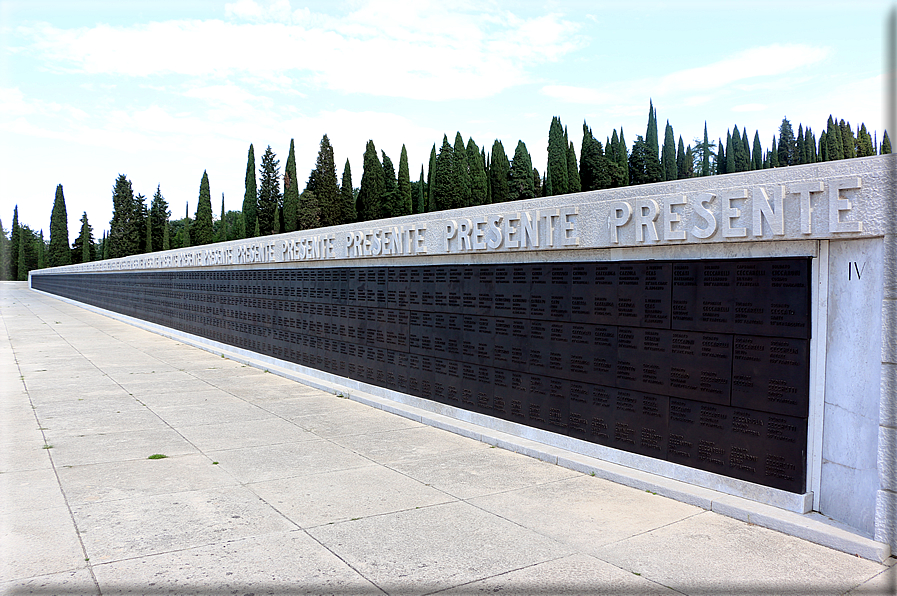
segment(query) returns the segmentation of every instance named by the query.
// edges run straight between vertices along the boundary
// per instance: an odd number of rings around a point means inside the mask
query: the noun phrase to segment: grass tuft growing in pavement
[[[147,459],[154,460],[159,459],[163,459],[169,457],[166,455],[157,453],[157,454],[150,455]]]

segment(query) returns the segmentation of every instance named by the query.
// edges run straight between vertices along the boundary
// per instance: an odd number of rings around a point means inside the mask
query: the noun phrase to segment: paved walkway
[[[897,567],[866,560],[641,490],[622,486],[472,440],[290,381],[33,292],[22,284],[5,282],[0,291],[0,594],[599,594],[892,594]]]

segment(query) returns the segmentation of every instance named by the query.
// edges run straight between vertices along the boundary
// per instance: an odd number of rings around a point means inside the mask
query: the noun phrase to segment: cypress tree
[[[707,125],[705,120],[704,135],[702,146],[702,157],[701,176],[708,176],[711,174],[710,165],[710,152],[711,152],[707,129]]]
[[[807,163],[816,163],[818,160],[816,145],[816,138],[810,127],[808,126],[805,132],[805,145],[807,153]]]
[[[10,281],[10,267],[9,258],[10,254],[9,247],[9,242],[2,224],[2,220],[0,220],[0,281]]]
[[[759,132],[755,131],[753,142],[752,155],[752,169],[759,170],[763,168],[762,159],[763,149],[759,137]]]
[[[426,198],[427,196],[424,169],[423,165],[422,163],[417,192],[417,197],[415,207],[415,214],[426,213]]]
[[[649,99],[649,112],[648,123],[646,133],[644,140],[647,149],[655,158],[659,159],[659,142],[656,115],[656,111],[653,106],[653,99]]]
[[[437,210],[453,209],[458,203],[458,191],[457,180],[455,176],[454,155],[453,147],[449,143],[445,134],[443,142],[436,159],[436,166],[433,184],[436,187],[434,192]]]
[[[891,148],[891,144],[888,135],[887,130],[885,130],[883,135],[883,139],[881,144],[880,155],[890,154],[892,152]]]
[[[533,167],[533,176],[534,196],[537,198],[542,197],[541,178],[537,168]]]
[[[546,170],[548,181],[546,196],[564,194],[568,193],[568,166],[567,145],[563,128],[559,117],[553,117],[549,130],[548,147],[548,157]],[[496,158],[495,152],[493,149],[493,165]]]
[[[256,218],[259,223],[259,230],[262,235],[268,235],[280,232],[280,223],[275,216],[282,199],[279,186],[280,175],[279,162],[269,144],[263,155],[260,170],[260,182],[258,190],[258,197]]]
[[[54,203],[51,213],[50,228],[50,241],[48,253],[48,264],[52,267],[67,265],[71,263],[71,253],[69,245],[67,222],[67,214],[62,185],[57,184]]]
[[[591,130],[585,121],[583,123],[583,134],[580,154],[579,173],[581,189],[587,191],[594,190],[594,173],[597,163],[597,158],[595,146],[595,140]],[[616,131],[614,131],[614,136],[616,139]]]
[[[619,143],[615,130],[606,155],[600,141],[595,139],[590,128],[584,122],[582,151],[580,158],[581,188],[585,191],[598,190],[620,185],[622,173],[616,161],[612,161],[610,157],[619,155],[619,147],[615,146]]]
[[[384,190],[383,166],[379,158],[373,140],[368,140],[363,159],[363,172],[356,204],[356,210],[359,222],[380,219],[381,207],[380,201]]]
[[[9,279],[14,281],[18,279],[19,250],[21,245],[21,239],[20,241],[21,231],[18,219],[17,204],[14,208],[14,212],[10,238],[10,274]]]
[[[841,136],[842,146],[842,152],[844,159],[855,158],[856,156],[856,142],[850,124],[843,119],[841,119],[839,125],[839,131]]]
[[[863,122],[858,130],[856,141],[857,149],[856,153],[857,157],[867,157],[875,154],[872,142],[872,139],[867,130]]]
[[[207,172],[204,171],[201,181],[197,206],[193,226],[191,232],[191,239],[194,245],[199,246],[211,243],[213,240],[213,221],[209,182]]]
[[[509,184],[509,200],[520,200],[533,198],[535,195],[532,173],[533,167],[530,155],[524,143],[521,139],[516,148],[510,167]]]
[[[778,159],[779,153],[776,144],[776,140],[775,135],[772,140],[772,143],[770,151],[769,156],[770,167],[774,168],[779,166]]]
[[[471,137],[468,141],[466,150],[466,154],[468,162],[468,169],[470,173],[470,183],[471,193],[470,204],[474,206],[488,203],[487,193],[488,187],[484,160],[484,156],[480,149]]]
[[[432,147],[428,165],[427,178],[427,212],[432,212],[438,210],[435,197],[435,182],[436,160],[437,156],[434,142]]]
[[[844,159],[843,145],[840,132],[840,128],[837,122],[829,116],[829,124],[826,136],[826,156],[828,161],[831,161]]]
[[[228,228],[227,219],[227,214],[225,208],[224,194],[222,191],[221,212],[220,210],[221,215],[220,222],[221,222],[220,229],[220,236],[218,240],[220,242],[224,242],[228,241],[229,232]]]
[[[386,218],[395,216],[397,209],[397,181],[394,166],[390,158],[381,149],[382,160],[384,189],[380,200],[381,208],[381,213],[380,217]]]
[[[688,145],[686,149],[685,162],[684,166],[685,168],[685,173],[684,178],[690,178],[694,177],[694,157],[691,145]]]
[[[509,187],[508,182],[510,170],[510,166],[504,149],[502,144],[499,140],[495,140],[492,148],[490,173],[491,199],[493,203],[501,203],[509,200]]]
[[[737,165],[736,154],[738,144],[734,143],[734,136],[739,134],[736,125],[734,135],[729,131],[727,131],[726,150],[726,173],[733,173],[738,171]]]
[[[622,126],[620,130],[619,142],[617,148],[616,162],[620,168],[621,176],[621,183],[617,186],[628,186],[630,183],[630,176],[628,166],[629,159],[628,150]]]
[[[306,189],[299,197],[298,203],[297,222],[297,230],[308,230],[320,227],[320,211],[318,202],[314,193],[310,190]]]
[[[110,222],[110,229],[108,237],[110,258],[116,258],[139,254],[144,224],[141,217],[141,206],[134,196],[131,183],[124,174],[120,174],[116,180],[113,190],[113,216]]]
[[[163,239],[162,250],[165,251],[170,250],[171,246],[170,245],[170,227],[166,221],[163,232]]]
[[[726,151],[722,142],[722,139],[719,139],[718,146],[718,151],[717,155],[716,164],[717,174],[727,174],[727,160]]]
[[[650,148],[641,135],[638,135],[633,146],[632,152],[629,157],[629,170],[630,184],[634,185],[651,183],[661,181],[663,174],[660,162],[652,152]]]
[[[779,136],[777,161],[779,166],[789,166],[795,164],[796,143],[791,125],[787,118],[783,118],[782,122],[779,128]]]
[[[39,234],[37,241],[37,268],[42,269],[47,267],[46,254],[46,245],[42,229]]]
[[[796,143],[797,149],[796,158],[798,164],[807,164],[807,158],[806,147],[802,124],[799,125],[798,133]]]
[[[581,192],[582,188],[578,168],[576,155],[574,146],[572,142],[568,142],[567,153],[568,193],[574,193]]]
[[[165,244],[164,237],[168,224],[169,219],[171,215],[168,204],[161,193],[160,185],[157,185],[157,189],[154,195],[150,206],[149,219],[151,219],[152,239],[152,246],[157,249],[168,250]]]
[[[283,209],[284,231],[289,232],[296,231],[298,226],[299,198],[298,180],[296,168],[295,156],[294,139],[291,139],[289,151],[283,177]]]
[[[86,211],[84,211],[81,220],[81,226],[79,235],[74,242],[71,251],[72,263],[76,264],[81,263],[87,263],[94,260],[94,239],[92,233],[92,228],[89,223]]]
[[[744,127],[742,133],[741,140],[742,138],[742,155],[744,166],[744,171],[748,171],[752,169],[752,161],[750,149],[750,144],[748,138],[746,127]]]
[[[247,165],[245,179],[245,190],[242,211],[245,224],[246,237],[253,237],[257,218],[258,204],[258,195],[256,177],[256,170],[253,145],[250,144],[248,152]]]
[[[397,216],[408,215],[412,213],[412,193],[407,152],[405,145],[403,144],[401,149],[397,183],[397,193],[396,212],[392,215]]]
[[[471,205],[471,185],[469,169],[469,164],[465,145],[459,131],[454,139],[453,152],[453,158],[454,174],[456,189],[456,207],[466,207]]]
[[[148,216],[146,218],[145,253],[149,253],[153,252],[152,231],[152,217]]]
[[[818,153],[818,161],[824,162],[825,161],[829,161],[828,154],[828,145],[827,134],[826,130],[823,130],[820,135],[818,145],[819,148]]]
[[[677,179],[683,179],[687,177],[687,171],[685,149],[684,143],[681,134],[679,137],[676,155]]]
[[[17,253],[18,258],[17,261],[17,281],[26,281],[28,270],[25,257],[25,233],[19,233],[19,243]]]
[[[328,135],[324,134],[320,142],[315,171],[315,185],[314,192],[320,212],[320,226],[331,226],[341,224],[342,210],[340,203],[340,193],[338,183],[333,148],[329,139]]]
[[[353,187],[350,163],[347,157],[341,181],[340,196],[340,202],[341,224],[346,224],[355,222],[357,218],[356,211],[355,196]]]
[[[665,133],[663,147],[661,157],[661,162],[663,174],[663,180],[673,180],[677,179],[676,147],[673,129],[667,120],[665,128]]]

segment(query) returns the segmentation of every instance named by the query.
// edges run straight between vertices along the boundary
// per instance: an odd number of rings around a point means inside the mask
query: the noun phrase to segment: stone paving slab
[[[482,433],[469,424],[355,394],[351,401],[171,340],[30,290],[18,283],[0,282],[0,513],[0,594],[498,594],[631,594],[894,593],[895,558],[880,564],[692,505],[555,465],[561,456],[532,442]],[[718,495],[695,501],[736,507]],[[752,513],[769,517],[771,507]],[[494,448],[479,438],[511,449]],[[147,460],[155,452],[169,457]]]

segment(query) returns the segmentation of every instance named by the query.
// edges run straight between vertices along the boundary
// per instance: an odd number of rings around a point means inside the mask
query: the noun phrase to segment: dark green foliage
[[[95,260],[95,248],[92,228],[89,223],[87,215],[85,210],[82,216],[79,236],[74,241],[70,252],[71,256],[72,264],[87,263]]]
[[[338,225],[343,222],[343,217],[340,194],[338,183],[333,148],[327,134],[321,138],[315,169],[315,186],[314,191],[320,211],[320,226],[326,226]]]
[[[279,232],[280,222],[275,219],[275,214],[282,201],[279,185],[280,175],[279,162],[269,144],[263,155],[260,170],[259,168],[260,182],[258,190],[257,217],[260,235],[269,235]]]
[[[10,253],[9,240],[3,227],[1,219],[0,222],[0,281],[10,281],[10,261],[9,263]]]
[[[124,174],[120,174],[116,180],[113,190],[113,216],[110,222],[110,229],[108,238],[110,258],[117,258],[141,253],[141,243],[145,230],[145,222],[143,218],[143,205],[141,199],[142,195],[134,196],[131,183]]]
[[[222,218],[223,224],[223,230],[226,231],[227,236],[227,240],[238,240],[243,238],[244,225],[242,211],[227,211]]]
[[[661,162],[663,174],[663,180],[675,180],[678,176],[676,154],[676,148],[674,132],[672,127],[667,120],[665,128],[664,142],[661,154]]]
[[[744,162],[744,171],[748,171],[752,169],[751,147],[748,139],[746,127],[742,130],[742,155]]]
[[[542,197],[542,191],[541,178],[537,169],[534,166],[532,176],[533,174],[534,196],[537,198]]]
[[[663,176],[661,165],[655,154],[654,155],[641,135],[638,135],[629,158],[629,176],[631,185],[646,184],[661,181]]]
[[[694,169],[694,157],[692,149],[690,145],[687,145],[686,152],[684,162],[684,173],[683,178],[691,178],[695,176]]]
[[[401,150],[399,168],[397,178],[397,194],[396,209],[393,215],[398,216],[408,215],[412,213],[412,205],[413,201],[407,152],[404,143]]]
[[[779,138],[777,150],[778,153],[777,158],[778,165],[781,167],[793,165],[797,163],[795,158],[796,150],[796,142],[791,124],[787,118],[783,118],[782,122],[779,128]]]
[[[818,145],[818,161],[828,161],[828,145],[827,134],[825,130],[823,130],[820,135]]]
[[[614,185],[611,172],[617,164],[609,159],[609,155],[613,155],[619,149],[616,131],[614,131],[607,157],[600,142],[594,138],[592,131],[584,121],[582,148],[580,158],[580,167],[581,189],[585,191],[600,190]]]
[[[728,173],[739,172],[737,156],[740,148],[740,134],[736,125],[734,134],[727,130],[726,151],[726,156],[727,160],[726,165],[726,172]],[[737,137],[738,142],[735,141]]]
[[[384,191],[383,167],[378,156],[373,140],[368,140],[363,159],[363,172],[359,191],[356,202],[356,209],[358,221],[366,221],[378,219],[381,213],[380,201]]]
[[[340,197],[340,210],[341,218],[340,223],[345,224],[354,222],[357,218],[356,211],[355,196],[352,181],[351,169],[349,160],[347,158],[341,180]]]
[[[164,237],[168,222],[171,215],[168,204],[161,193],[159,184],[157,189],[154,195],[150,206],[149,217],[152,222],[151,226],[152,232],[152,245],[155,250],[166,250]]]
[[[499,203],[509,201],[509,190],[508,181],[510,170],[510,165],[505,151],[502,144],[499,140],[495,140],[492,149],[489,176],[491,191],[491,203]],[[543,193],[545,193],[545,189],[543,185]]]
[[[628,167],[629,158],[628,149],[625,138],[622,126],[620,130],[619,143],[617,149],[615,161],[619,169],[619,174],[616,174],[612,168],[611,173],[613,180],[613,186],[626,186],[630,184],[630,177]],[[619,185],[617,182],[619,179]]]
[[[843,119],[841,119],[839,125],[842,144],[842,153],[845,159],[854,158],[856,157],[856,142],[850,124]]]
[[[299,188],[295,158],[295,154],[294,139],[291,139],[287,162],[285,167],[283,179],[284,190],[283,193],[283,208],[284,232],[292,232],[296,230],[298,223],[299,201]]]
[[[25,227],[20,226],[20,230],[17,254],[18,257],[16,271],[17,269],[17,281],[27,281],[27,273],[29,270],[26,260],[26,244],[24,239],[25,237]]]
[[[763,151],[761,143],[759,137],[759,132],[755,131],[753,142],[752,153],[752,169],[757,170],[762,169],[762,157]]]
[[[455,177],[454,158],[454,149],[449,143],[445,134],[443,143],[436,157],[435,172],[433,180],[436,209],[443,210],[455,208],[458,204],[458,192],[457,181]]]
[[[716,164],[717,174],[727,174],[727,161],[726,150],[722,142],[722,139],[720,139],[717,145],[718,149]]]
[[[162,250],[165,251],[170,250],[171,246],[170,241],[170,227],[166,221],[163,233],[163,239]]]
[[[687,177],[688,168],[685,159],[685,146],[681,135],[680,134],[676,154],[677,179],[683,179]]]
[[[807,127],[805,134],[805,143],[807,163],[816,163],[818,160],[816,140],[815,136],[810,127]]]
[[[568,192],[571,193],[581,192],[582,188],[578,165],[574,146],[572,142],[568,142],[567,155]]]
[[[396,215],[397,207],[397,184],[395,168],[390,158],[381,149],[383,173],[383,193],[380,198],[381,212],[380,217],[392,217]]]
[[[67,223],[67,214],[62,185],[60,183],[56,188],[54,203],[51,213],[50,228],[50,238],[48,254],[48,266],[53,267],[67,265],[71,263],[71,252],[69,246],[69,241]]]
[[[648,151],[656,158],[659,159],[659,141],[656,116],[656,111],[653,107],[653,100],[649,100],[649,114],[646,134],[644,138],[644,142]]]
[[[796,141],[797,152],[796,153],[796,159],[798,164],[807,164],[807,156],[805,139],[802,124],[800,124]]]
[[[547,187],[544,191],[545,196],[564,194],[568,193],[568,150],[564,130],[559,117],[553,117],[550,125],[548,141],[548,154],[546,170],[547,176]],[[493,164],[495,166],[496,154],[493,148]],[[494,175],[492,179],[494,184],[496,179]],[[495,196],[495,190],[492,195]]]
[[[863,122],[857,133],[856,143],[857,147],[856,154],[857,157],[866,157],[874,155],[875,151],[871,135],[870,136]]]
[[[427,212],[437,211],[435,195],[435,182],[436,160],[437,156],[435,147],[435,143],[432,147],[428,165],[427,178]]]
[[[208,176],[206,171],[204,171],[201,181],[197,206],[193,224],[191,228],[191,240],[194,246],[198,246],[213,243],[213,220],[212,209]]]
[[[485,168],[484,156],[479,148],[472,138],[469,138],[466,150],[466,155],[468,163],[468,170],[470,174],[470,183],[471,193],[470,204],[474,206],[488,203],[488,186]]]
[[[705,123],[703,140],[701,146],[701,176],[708,176],[711,174],[710,163],[710,155],[712,151],[711,145],[708,139],[707,127],[706,120]]]
[[[519,140],[511,163],[510,170],[508,187],[509,193],[509,200],[520,200],[529,199],[535,197],[535,190],[533,180],[533,169],[531,157],[523,141]]]
[[[21,243],[20,239],[21,229],[19,225],[18,217],[17,204],[14,208],[14,212],[10,238],[10,252],[9,259],[10,269],[9,280],[18,280],[19,251]]]
[[[466,207],[471,205],[471,185],[469,167],[469,162],[465,145],[459,131],[457,133],[454,141],[453,150],[453,157],[454,175],[457,195],[455,207]]]
[[[248,153],[245,181],[245,190],[242,210],[244,217],[246,237],[252,237],[257,218],[258,202],[257,182],[256,181],[254,150],[252,143],[250,145]]]
[[[297,230],[308,230],[320,227],[320,211],[317,199],[314,193],[310,190],[306,190],[299,196],[299,207],[297,215]]]
[[[420,177],[416,189],[416,197],[414,213],[417,214],[426,212],[426,198],[427,196],[424,169],[423,165],[421,165]]]
[[[830,115],[826,132],[826,144],[825,151],[826,161],[832,161],[844,159],[843,144],[842,142],[840,128],[836,121]]]
[[[776,144],[776,138],[773,136],[771,148],[769,154],[769,159],[770,167],[779,167],[778,158],[779,153],[778,152]]]
[[[281,204],[278,204],[275,209],[274,222],[275,222],[273,234],[279,234],[284,232],[284,222],[282,208]]]
[[[25,225],[19,225],[16,271],[18,281],[27,281],[29,271],[41,268],[42,253],[45,249],[42,231],[38,233],[31,230],[29,226]]]
[[[152,231],[152,219],[148,213],[146,219],[146,231],[144,241],[145,252],[149,253],[153,252]]]
[[[887,129],[884,132],[880,150],[881,155],[889,154],[892,152],[891,148],[891,144],[888,136]]]
[[[37,268],[42,269],[47,267],[46,254],[47,247],[42,230],[40,230],[38,237],[36,246],[37,246],[38,263]]]

